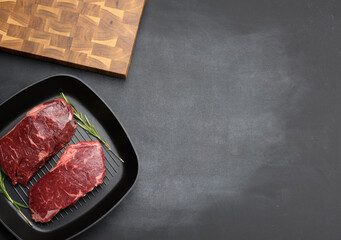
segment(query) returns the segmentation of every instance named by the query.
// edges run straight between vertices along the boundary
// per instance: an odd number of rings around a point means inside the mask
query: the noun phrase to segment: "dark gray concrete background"
[[[0,52],[0,103],[24,87],[53,74],[73,74],[86,82],[105,100],[116,114],[132,139],[140,160],[139,179],[130,194],[116,209],[96,225],[75,239],[282,239],[341,239],[341,9],[341,2],[337,0],[223,0],[219,1],[201,0],[175,0],[169,1],[147,0],[138,34],[127,81],[98,74]],[[13,239],[12,235],[0,225],[0,239]]]

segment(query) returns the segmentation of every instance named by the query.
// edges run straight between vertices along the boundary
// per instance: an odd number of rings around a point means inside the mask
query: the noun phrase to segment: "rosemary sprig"
[[[1,192],[13,205],[24,218],[31,227],[33,226],[32,224],[22,212],[21,213],[20,207],[24,208],[28,208],[29,207],[13,200],[9,195],[5,187],[4,181],[5,179],[5,174],[4,176],[0,170],[0,186]]]
[[[81,113],[77,111],[77,110],[71,103],[64,94],[62,91],[60,94],[61,98],[67,102],[72,108],[74,115],[74,116],[78,121],[78,125],[87,131],[87,132],[95,137],[101,141],[107,148],[110,151],[122,162],[124,163],[124,160],[115,153],[110,147],[108,143],[105,138],[101,138],[98,131],[94,125],[92,124],[91,124],[86,115],[84,115]]]

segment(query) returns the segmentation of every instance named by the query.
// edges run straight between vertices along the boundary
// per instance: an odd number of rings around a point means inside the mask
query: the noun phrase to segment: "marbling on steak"
[[[5,135],[0,140],[0,164],[6,175],[10,178],[13,185],[17,185],[17,181],[24,186],[26,186],[31,177],[43,166],[50,156],[54,155],[70,141],[75,131],[76,125],[74,121],[72,107],[59,97],[57,99],[43,103],[31,109],[21,121]]]
[[[50,221],[60,210],[72,205],[80,198],[84,196],[96,186],[102,183],[105,175],[105,167],[103,151],[101,144],[96,141],[87,141],[68,146],[68,147],[62,155],[56,166],[53,168],[45,175],[33,186],[29,190],[29,206],[32,214],[32,218],[34,221],[44,223]]]

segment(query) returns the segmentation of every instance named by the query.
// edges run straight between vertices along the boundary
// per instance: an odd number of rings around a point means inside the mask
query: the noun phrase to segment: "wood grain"
[[[123,78],[127,77],[131,56],[145,0],[0,0],[0,49],[41,59],[81,68]]]

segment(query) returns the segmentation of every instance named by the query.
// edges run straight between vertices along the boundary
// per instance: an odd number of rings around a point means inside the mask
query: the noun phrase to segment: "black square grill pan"
[[[0,137],[4,135],[22,119],[29,110],[39,104],[58,97],[61,91],[65,94],[78,111],[86,115],[97,128],[101,136],[105,138],[113,150],[124,159],[125,163],[120,162],[117,158],[102,145],[105,157],[106,175],[104,182],[78,201],[74,205],[62,210],[48,223],[36,223],[32,220],[29,209],[21,209],[26,217],[32,221],[33,227],[29,226],[24,219],[1,193],[0,198],[0,221],[19,239],[33,239],[37,240],[44,239],[69,239],[85,230],[96,223],[114,208],[125,196],[130,190],[136,181],[138,172],[138,159],[131,142],[125,131],[114,114],[98,95],[79,79],[66,75],[57,75],[40,81],[22,90],[0,105]],[[19,185],[13,187],[6,176],[5,185],[11,197],[18,202],[28,204],[28,189],[32,186],[57,163],[66,146],[54,156],[35,174],[26,187]],[[74,135],[68,145],[83,141],[98,140],[78,126]]]

